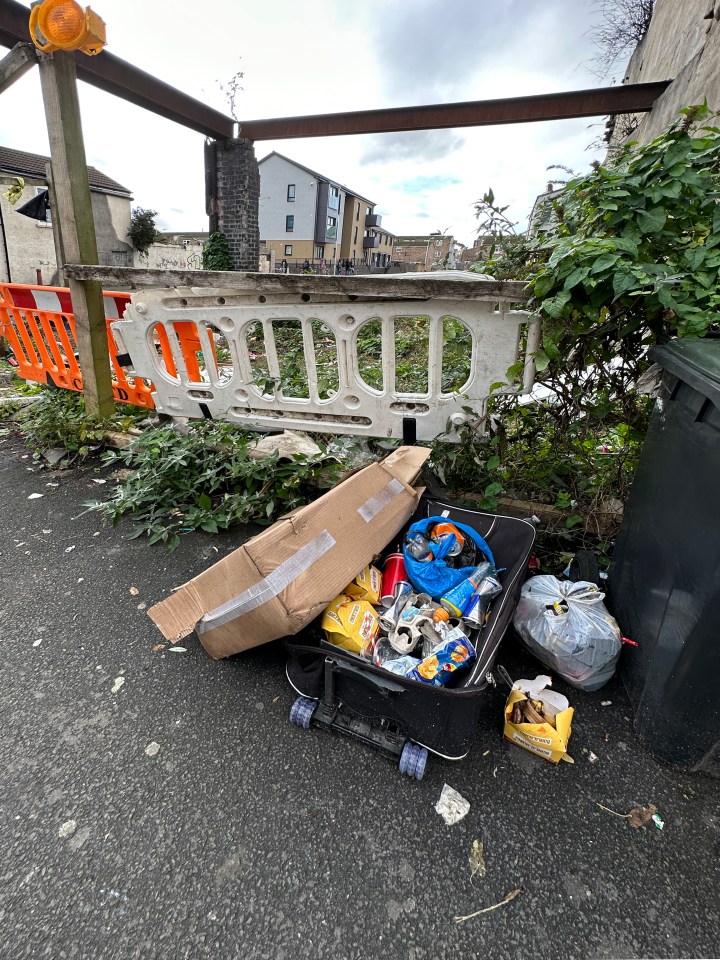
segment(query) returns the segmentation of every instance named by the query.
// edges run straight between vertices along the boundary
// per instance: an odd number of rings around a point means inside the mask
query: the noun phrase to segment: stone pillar
[[[227,238],[234,270],[257,272],[259,260],[259,222],[258,215],[260,184],[259,168],[255,157],[254,142],[247,139],[206,142],[205,158],[206,178],[206,209],[210,222],[210,232],[222,232]]]

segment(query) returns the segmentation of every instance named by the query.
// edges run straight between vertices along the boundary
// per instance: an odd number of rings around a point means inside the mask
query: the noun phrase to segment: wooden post
[[[65,279],[63,266],[66,261],[64,251],[62,239],[60,218],[57,214],[57,201],[54,188],[52,169],[52,164],[48,162],[46,165],[46,177],[48,185],[52,223],[53,238],[55,250],[57,270],[57,286],[65,286]]]
[[[53,183],[56,206],[53,212],[53,223],[59,225],[63,255],[69,263],[98,264],[97,247],[80,114],[74,54],[58,50],[50,56],[40,56],[40,75],[51,151]],[[110,416],[114,408],[107,333],[101,284],[97,281],[79,281],[70,279],[69,284],[75,319],[80,366],[83,377],[86,411],[89,415]]]
[[[0,93],[7,89],[33,67],[37,62],[35,47],[29,43],[18,43],[0,62]]]

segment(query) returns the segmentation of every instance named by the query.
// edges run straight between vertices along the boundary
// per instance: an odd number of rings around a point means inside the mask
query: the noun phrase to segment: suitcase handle
[[[359,679],[378,690],[386,699],[391,694],[399,694],[405,692],[405,688],[393,680],[384,678],[363,670],[345,661],[333,660],[336,669],[347,674],[351,674],[354,678]]]

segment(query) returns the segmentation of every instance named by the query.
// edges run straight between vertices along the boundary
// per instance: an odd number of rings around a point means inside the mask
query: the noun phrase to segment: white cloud
[[[245,73],[235,105],[240,118],[251,119],[525,95],[598,86],[598,82],[582,64],[593,53],[584,35],[591,22],[592,0],[544,0],[541,5],[522,0],[457,0],[449,6],[433,0],[416,0],[411,4],[306,6],[285,0],[264,4],[207,0],[200,6],[187,0],[125,0],[121,5],[95,0],[93,7],[107,22],[109,51],[227,114],[230,110],[220,88],[240,69]],[[584,172],[595,155],[584,150],[597,132],[586,119],[400,134],[277,141],[256,144],[258,158],[275,149],[355,189],[377,203],[384,214],[384,226],[396,233],[417,233],[446,228],[463,242],[471,243],[475,228],[472,203],[491,185],[500,203],[510,203],[512,218],[524,222],[537,193],[545,188],[547,164],[559,162]],[[206,228],[202,136],[80,83],[87,161],[132,190],[136,204],[158,210],[160,225],[170,229]],[[1,95],[0,145],[47,154],[48,146],[37,70]],[[460,180],[416,196],[400,186],[418,176]]]

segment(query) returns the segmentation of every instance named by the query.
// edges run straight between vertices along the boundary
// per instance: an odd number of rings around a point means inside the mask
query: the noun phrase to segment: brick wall
[[[210,220],[210,232],[222,232],[227,238],[234,269],[242,271],[257,271],[259,256],[259,225],[258,212],[260,188],[260,179],[253,142],[245,139],[211,142],[206,152],[206,173],[208,189],[208,213]]]

